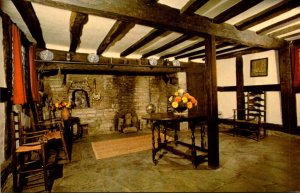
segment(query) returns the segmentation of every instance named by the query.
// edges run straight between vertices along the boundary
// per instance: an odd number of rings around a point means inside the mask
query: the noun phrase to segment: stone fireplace
[[[136,113],[140,121],[141,130],[146,124],[141,120],[141,116],[146,113],[146,107],[151,101],[156,107],[156,112],[166,112],[167,106],[167,97],[179,87],[186,88],[185,73],[180,72],[176,74],[179,80],[179,84],[171,84],[165,81],[161,75],[153,75],[149,76],[143,75],[131,75],[127,74],[121,75],[99,75],[87,74],[83,75],[75,74],[67,74],[64,81],[53,81],[58,78],[54,76],[44,77],[43,81],[46,93],[55,100],[57,99],[66,100],[72,100],[76,105],[76,107],[72,109],[72,116],[80,117],[81,123],[87,123],[89,135],[95,135],[99,134],[117,132],[115,122],[115,115],[126,110],[132,110]]]

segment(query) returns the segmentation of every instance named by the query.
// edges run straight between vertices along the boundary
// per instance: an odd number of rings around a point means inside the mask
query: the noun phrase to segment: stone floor
[[[248,138],[233,136],[220,132],[219,136],[220,158],[220,167],[217,169],[210,169],[206,162],[201,164],[195,169],[193,167],[190,161],[169,152],[162,150],[157,154],[162,155],[156,166],[152,164],[151,154],[151,150],[110,158],[100,160],[96,160],[91,145],[91,141],[96,141],[108,139],[139,135],[149,133],[149,131],[143,131],[137,134],[136,133],[128,134],[109,134],[91,137],[86,135],[81,139],[75,141],[73,145],[72,162],[63,165],[63,174],[55,180],[52,188],[52,192],[285,192],[300,191],[300,136],[290,135],[282,132],[268,131],[268,136],[264,139],[258,142]],[[180,138],[189,139],[188,131],[180,131]],[[11,180],[5,186],[3,192],[10,192],[11,188]]]

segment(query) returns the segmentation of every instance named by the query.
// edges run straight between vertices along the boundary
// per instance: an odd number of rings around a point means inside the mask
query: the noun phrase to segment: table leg
[[[190,125],[191,132],[191,136],[192,144],[191,143],[192,147],[191,145],[192,160],[193,167],[196,168],[197,165],[196,160],[196,155],[195,140],[195,136],[194,134],[195,130],[195,126],[194,122],[191,122]]]
[[[201,134],[200,132],[201,136],[201,148],[205,148],[205,144],[204,139],[205,135],[204,124],[200,123],[200,130]]]
[[[166,145],[167,144],[166,133],[167,129],[166,125],[162,125],[164,126],[163,130],[164,128],[163,133],[164,131],[164,144]]]
[[[153,122],[152,125],[152,160],[155,166],[157,162],[155,158],[156,153],[155,142],[155,126]]]
[[[177,129],[178,128],[174,127],[174,140],[176,146],[177,144],[178,138]]]
[[[156,122],[156,124],[158,135],[157,140],[159,149],[161,147],[161,143],[160,130],[160,125],[162,125],[158,122]]]

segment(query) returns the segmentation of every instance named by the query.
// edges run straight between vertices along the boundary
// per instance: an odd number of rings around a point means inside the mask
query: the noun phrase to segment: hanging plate
[[[52,52],[49,50],[44,50],[39,53],[41,54],[39,54],[41,59],[45,61],[49,61],[53,60],[54,56],[53,52]]]
[[[96,63],[99,62],[99,56],[97,54],[91,53],[87,56],[88,61],[92,63]]]
[[[157,65],[157,60],[154,58],[150,58],[149,61],[150,65],[155,66]]]

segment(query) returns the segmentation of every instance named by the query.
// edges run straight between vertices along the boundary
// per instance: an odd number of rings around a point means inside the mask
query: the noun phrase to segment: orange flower
[[[192,96],[190,96],[190,100],[192,103],[193,104],[197,105],[197,100]]]
[[[179,96],[175,97],[175,101],[178,103],[181,102],[181,97],[177,97]]]
[[[192,102],[188,102],[187,104],[187,108],[190,109],[194,106],[193,105]]]
[[[185,97],[189,99],[190,96],[192,96],[188,93],[184,93],[183,97]]]

